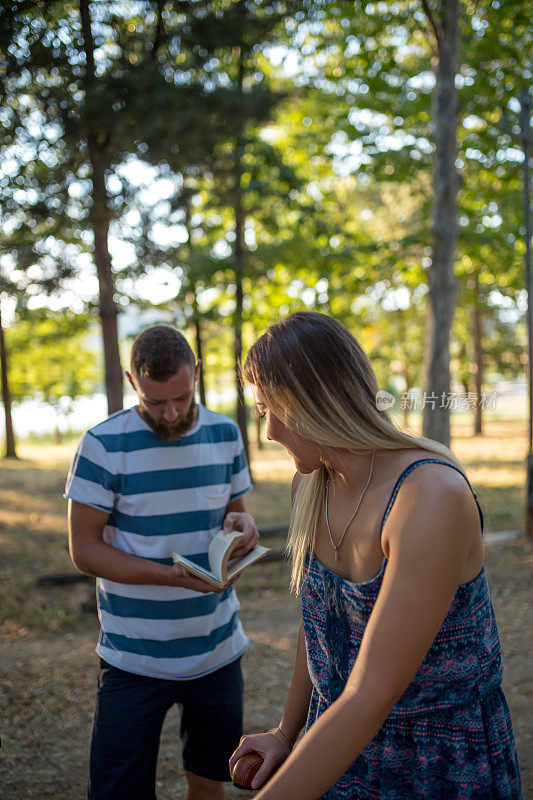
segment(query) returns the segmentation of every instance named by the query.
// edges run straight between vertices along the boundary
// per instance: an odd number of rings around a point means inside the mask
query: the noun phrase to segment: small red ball
[[[239,788],[244,789],[252,789],[251,784],[253,779],[263,763],[262,757],[256,752],[252,752],[244,755],[235,763],[231,777],[234,785]]]

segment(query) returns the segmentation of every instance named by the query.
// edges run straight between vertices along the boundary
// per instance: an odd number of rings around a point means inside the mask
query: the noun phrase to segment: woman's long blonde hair
[[[243,370],[244,379],[259,389],[271,411],[291,429],[323,448],[343,448],[356,453],[409,448],[424,449],[458,465],[458,461],[446,446],[425,438],[407,434],[397,428],[387,413],[376,407],[377,380],[369,360],[352,334],[338,321],[324,314],[313,312],[298,312],[273,325],[257,340],[248,353]],[[300,593],[308,553],[314,546],[316,528],[323,500],[329,469],[324,465],[300,479],[294,498],[287,549],[292,561],[291,591]]]

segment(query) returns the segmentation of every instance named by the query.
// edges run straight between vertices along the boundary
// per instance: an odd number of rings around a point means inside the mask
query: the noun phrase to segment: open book
[[[223,587],[235,576],[269,552],[270,548],[258,544],[250,551],[244,555],[231,559],[231,555],[237,548],[244,535],[242,532],[234,530],[226,533],[221,530],[213,538],[208,549],[209,570],[203,568],[185,557],[174,552],[171,553],[174,563],[182,566],[196,576],[219,588]]]

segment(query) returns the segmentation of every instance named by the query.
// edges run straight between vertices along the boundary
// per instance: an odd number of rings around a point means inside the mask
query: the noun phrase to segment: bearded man
[[[233,421],[195,402],[195,388],[200,366],[184,337],[170,325],[155,325],[141,332],[133,344],[130,371],[125,374],[138,396],[138,405],[113,415],[84,433],[71,466],[64,494],[69,500],[69,537],[71,558],[79,570],[95,577],[101,630],[96,650],[101,659],[92,735],[88,787],[88,800],[154,800],[157,759],[161,729],[167,711],[174,703],[180,705],[183,763],[188,786],[187,800],[224,800],[224,781],[229,780],[228,760],[242,733],[242,682],[240,658],[249,643],[238,616],[238,601],[232,584],[220,591],[172,563],[171,551],[180,553],[206,567],[208,544],[220,528],[241,530],[245,535],[236,555],[250,551],[259,539],[253,518],[245,511],[242,496],[252,488],[239,430]]]

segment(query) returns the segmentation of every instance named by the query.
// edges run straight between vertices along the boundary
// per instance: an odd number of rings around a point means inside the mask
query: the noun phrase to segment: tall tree
[[[25,150],[33,151],[36,161],[34,174],[42,163],[48,168],[50,182],[47,190],[39,180],[40,190],[36,193],[30,169],[18,171],[28,195],[27,216],[35,212],[56,217],[56,235],[62,236],[62,224],[78,228],[77,237],[87,240],[87,222],[92,232],[92,249],[100,282],[102,324],[109,412],[122,407],[122,378],[116,340],[116,316],[107,240],[110,201],[106,184],[106,172],[110,167],[111,140],[107,126],[112,101],[101,90],[104,59],[100,50],[100,77],[97,72],[89,2],[56,2],[42,5],[33,3],[6,3],[0,11],[1,91],[4,109],[4,125],[0,134],[0,149],[22,165],[27,159]],[[102,7],[100,14],[100,47],[107,33]],[[54,254],[53,238],[48,243],[49,256]],[[65,212],[69,205],[74,214],[69,221]]]
[[[95,60],[95,44],[91,14],[91,4],[89,0],[80,0],[79,7],[85,73],[81,81],[85,91],[85,108],[82,114],[82,122],[91,170],[92,202],[89,217],[94,239],[94,254],[99,286],[99,310],[102,327],[106,390],[108,401],[108,414],[123,409],[123,379],[118,342],[117,309],[114,296],[115,288],[108,242],[111,217],[110,200],[106,183],[106,174],[110,168],[114,143],[112,128],[101,123],[98,78]]]
[[[151,149],[153,159],[161,159],[179,147],[181,163],[194,147],[193,132],[200,130],[197,98],[187,85],[187,75],[181,75],[176,52],[159,54],[168,43],[164,19],[170,15],[172,4],[156,1],[122,5],[111,2],[92,3],[87,0],[58,0],[52,3],[8,2],[0,8],[0,92],[3,101],[0,152],[10,160],[24,164],[30,151],[39,164],[43,161],[53,173],[52,190],[29,199],[36,206],[44,204],[49,214],[64,223],[67,204],[86,248],[92,252],[100,287],[99,306],[102,328],[109,413],[122,407],[122,378],[117,337],[116,281],[119,270],[111,265],[110,237],[120,237],[121,222],[128,209],[129,190],[127,172],[120,171],[131,159]],[[168,82],[170,62],[177,81]]]
[[[188,10],[190,32],[182,36],[182,40],[190,50],[197,63],[197,74],[208,80],[213,61],[218,65],[217,84],[213,88],[210,99],[222,117],[233,121],[233,128],[221,136],[214,152],[214,159],[209,171],[212,176],[219,201],[231,208],[233,216],[233,272],[235,291],[233,322],[236,404],[236,414],[247,454],[249,454],[246,405],[240,374],[243,340],[244,282],[248,269],[245,235],[248,210],[246,198],[250,181],[254,178],[249,161],[260,162],[266,148],[259,135],[260,128],[271,120],[274,109],[285,96],[285,91],[273,87],[260,55],[270,46],[276,43],[286,20],[294,14],[302,4],[295,1],[282,4],[270,1],[259,4],[243,0],[238,0],[223,7],[211,0],[205,0],[196,4],[180,4]],[[277,167],[283,172],[283,160],[277,152]],[[285,169],[285,179],[289,171]]]
[[[5,428],[5,458],[17,458],[11,407],[11,391],[9,381],[9,365],[3,325],[1,315],[1,301],[2,295],[0,291],[0,361],[1,383],[1,395],[4,408]]]
[[[450,446],[450,419],[447,404],[439,400],[449,395],[451,386],[450,363],[450,334],[455,311],[456,291],[455,263],[457,239],[457,197],[459,184],[456,164],[457,154],[457,132],[459,112],[459,97],[455,82],[459,60],[460,0],[439,0],[433,11],[428,0],[422,0],[431,25],[436,43],[435,85],[433,104],[434,163],[433,178],[432,242],[432,261],[429,273],[429,306],[428,327],[429,333],[428,362],[426,372],[426,394],[438,401],[426,403],[424,407],[423,430],[424,435]]]
[[[152,139],[146,157],[156,164],[164,160],[176,174],[181,173],[186,181],[190,176],[200,177],[211,187],[210,203],[228,220],[228,211],[231,215],[231,231],[226,230],[225,241],[231,248],[231,260],[226,258],[226,283],[230,282],[234,292],[233,326],[235,387],[237,396],[236,417],[248,452],[247,416],[240,376],[246,298],[244,285],[251,272],[246,239],[248,219],[261,188],[270,191],[266,170],[271,169],[277,183],[283,182],[288,193],[297,180],[285,164],[281,153],[261,139],[260,130],[271,121],[274,109],[286,95],[284,88],[273,85],[264,53],[276,41],[285,21],[303,4],[295,1],[280,3],[275,0],[258,4],[245,0],[221,4],[212,0],[200,0],[195,3],[182,2],[174,4],[178,15],[166,25],[166,46],[161,52],[179,55],[179,69],[169,56],[164,63],[177,84],[180,70],[187,71],[187,88],[198,101],[197,106],[190,104],[189,109],[198,108],[198,115],[194,122],[195,152],[189,151],[188,139],[191,135],[191,117],[183,121],[183,136],[177,138],[179,147],[165,151]],[[187,163],[183,153],[192,152]]]
[[[399,258],[416,238],[427,281],[434,286],[430,312],[443,314],[432,350],[435,365],[439,348],[448,362],[450,318],[453,314],[455,285],[454,273],[441,268],[456,248],[457,228],[454,223],[447,237],[442,237],[442,224],[452,224],[450,215],[460,187],[459,201],[469,193],[472,198],[484,190],[477,183],[479,163],[486,162],[505,182],[516,168],[517,158],[499,127],[500,106],[508,103],[527,73],[528,34],[524,3],[516,0],[508,4],[497,1],[485,6],[412,0],[393,3],[351,3],[339,1],[327,6],[321,27],[302,26],[298,34],[301,42],[301,66],[318,97],[312,121],[320,135],[327,134],[341,169],[352,171],[361,182],[398,181],[426,200],[417,232],[405,216],[406,234],[394,238]],[[446,129],[436,123],[437,108],[449,99],[452,111],[444,123],[453,127],[459,122],[459,140],[456,145],[453,131],[446,151],[440,134]],[[445,407],[430,414],[443,430],[432,434],[448,441],[449,409]],[[443,201],[450,212],[447,218],[440,219],[431,242],[432,219]],[[458,24],[462,29],[462,48],[453,77],[452,62],[457,51]],[[443,88],[447,81],[448,94],[438,95],[437,78]],[[511,244],[505,264],[514,259],[515,246]],[[447,159],[449,174],[436,167]],[[435,193],[438,186],[428,179],[432,173],[443,192]],[[460,100],[462,115],[457,119],[457,92]],[[439,375],[448,381],[449,365]],[[461,235],[468,233],[470,222],[461,229]],[[441,43],[430,34],[432,26]],[[393,210],[399,218],[403,209]],[[505,275],[500,269],[497,280]]]

